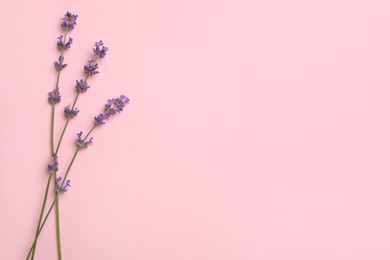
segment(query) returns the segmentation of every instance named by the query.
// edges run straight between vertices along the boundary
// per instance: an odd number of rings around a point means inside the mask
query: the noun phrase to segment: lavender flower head
[[[96,56],[100,58],[101,59],[105,57],[107,50],[108,52],[108,47],[102,46],[104,45],[101,39],[99,42],[95,42],[95,48],[93,50]]]
[[[98,67],[98,64],[93,62],[96,62],[93,60],[89,60],[87,65],[84,66],[84,69],[87,74],[91,76],[99,73],[99,71],[97,71]]]
[[[58,165],[58,157],[56,157],[53,153],[52,159],[49,163],[48,168],[47,166],[47,170],[48,170],[50,174],[55,173],[59,170]]]
[[[106,101],[109,103],[105,104],[105,110],[107,114],[111,115],[115,115],[116,111],[115,107],[112,107],[112,105],[115,101],[114,97],[113,99],[110,99]]]
[[[116,112],[120,113],[127,104],[129,104],[130,100],[129,98],[123,95],[122,94],[119,98],[113,99],[115,98],[107,100],[108,103],[105,106],[106,113],[110,114],[111,115],[115,115]]]
[[[75,25],[76,25],[76,22],[78,15],[73,15],[69,12],[67,12],[64,17],[65,18],[61,18],[63,21],[61,25],[61,27],[62,27],[68,30],[73,30]]]
[[[65,113],[68,118],[74,118],[79,112],[79,110],[77,108],[73,109],[69,109],[70,105],[66,107],[65,106],[64,111]]]
[[[104,120],[109,118],[111,115],[115,115],[118,111],[119,114],[128,103],[129,105],[130,100],[129,98],[123,95],[122,95],[118,98],[114,98],[107,100],[107,104],[105,106],[105,114],[101,114],[95,117],[95,125],[100,125],[105,124]]]
[[[61,70],[67,66],[69,64],[63,64],[64,58],[63,56],[59,56],[59,62],[55,61],[54,64],[57,70]]]
[[[73,40],[70,36],[69,38],[69,41],[66,43],[64,43],[62,39],[63,39],[63,38],[62,34],[59,38],[58,36],[57,46],[61,49],[68,50],[71,46],[72,43],[73,45]]]
[[[51,104],[56,104],[60,102],[61,100],[61,98],[60,93],[58,88],[55,89],[51,92],[49,92],[49,99],[48,97],[49,102],[53,103]]]
[[[82,80],[82,79],[79,81],[76,80],[76,85],[75,87],[79,93],[83,93],[87,91],[88,88],[90,88],[90,86],[88,86],[87,82]]]
[[[104,120],[109,118],[110,114],[106,113],[105,114],[101,114],[95,117],[94,116],[95,124],[96,125],[98,126],[99,125],[105,124]]]
[[[61,194],[67,191],[67,187],[68,187],[72,186],[70,184],[70,180],[67,180],[65,186],[64,185],[61,189],[60,184],[60,183],[62,179],[62,177],[58,177],[56,180],[56,184],[57,183],[55,187],[55,189],[57,192]]]
[[[77,145],[81,148],[88,148],[88,145],[91,144],[92,144],[92,139],[94,138],[90,138],[90,140],[86,142],[85,141],[81,139],[81,137],[83,133],[80,131],[81,132],[77,134],[78,138],[77,140],[76,138],[76,141]]]

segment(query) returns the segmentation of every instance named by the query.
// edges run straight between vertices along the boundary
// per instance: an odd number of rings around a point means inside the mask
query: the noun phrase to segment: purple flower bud
[[[124,106],[127,104],[129,104],[130,100],[129,98],[123,95],[119,96],[121,97],[115,99],[115,105],[117,108],[116,112],[120,112],[123,111]]]
[[[99,42],[95,42],[95,48],[93,50],[96,56],[97,56],[101,59],[105,57],[107,50],[108,52],[108,47],[102,46],[104,45],[102,41],[100,40]]]
[[[73,15],[69,12],[67,12],[64,17],[65,18],[61,18],[63,21],[61,25],[61,27],[62,27],[69,30],[73,30],[75,25],[76,25],[76,22],[78,15]]]
[[[67,191],[67,187],[68,187],[72,186],[70,184],[70,180],[67,180],[65,186],[64,185],[61,189],[60,187],[60,183],[62,179],[62,177],[58,177],[56,180],[56,184],[55,189],[59,194],[61,194]]]
[[[128,103],[129,105],[130,100],[129,98],[123,95],[122,94],[119,98],[113,99],[115,98],[107,100],[107,104],[105,105],[105,109],[106,113],[104,114],[105,115],[101,114],[95,117],[95,125],[101,125],[106,123],[102,121],[105,119],[108,119],[110,115],[115,115],[117,111],[119,114]]]
[[[93,60],[89,60],[88,62],[89,64],[84,66],[84,68],[85,72],[91,76],[100,73],[96,70],[98,69],[98,64],[93,62],[95,61]]]
[[[60,102],[61,100],[61,98],[60,93],[58,88],[56,89],[55,89],[51,92],[49,92],[49,99],[48,97],[49,102],[53,103],[51,104],[56,104]]]
[[[52,159],[49,163],[48,168],[47,166],[47,170],[50,172],[48,173],[55,173],[59,170],[58,165],[58,157],[54,156],[54,155],[53,153]]]
[[[67,116],[67,117],[72,118],[76,116],[78,116],[76,115],[80,112],[79,111],[77,108],[73,109],[69,109],[70,106],[68,106],[64,108],[64,111]]]
[[[78,92],[82,93],[86,92],[89,87],[90,89],[90,86],[88,86],[86,81],[84,82],[81,78],[80,82],[76,80],[76,84],[75,88],[76,88]]]
[[[80,148],[88,148],[88,145],[91,144],[92,144],[92,139],[94,138],[90,138],[90,140],[86,142],[85,141],[81,139],[82,134],[81,130],[80,133],[76,134],[78,137],[78,139],[76,139],[76,142],[79,147],[80,145]]]
[[[115,115],[116,111],[112,106],[112,105],[115,101],[115,99],[110,99],[106,101],[108,102],[105,106],[106,113],[110,114],[111,115]]]
[[[61,49],[68,50],[71,46],[72,43],[73,45],[73,39],[70,37],[68,42],[64,44],[64,42],[62,40],[63,36],[61,35],[62,36],[58,37],[57,46]]]
[[[101,114],[99,115],[95,117],[94,116],[95,121],[95,125],[100,125],[105,124],[104,120],[109,118],[110,114]]]
[[[63,64],[64,58],[65,57],[59,56],[59,62],[55,61],[54,64],[57,70],[61,70],[67,66],[69,64]]]

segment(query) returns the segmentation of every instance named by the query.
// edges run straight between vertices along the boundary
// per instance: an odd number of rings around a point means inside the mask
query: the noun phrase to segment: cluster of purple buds
[[[87,65],[84,66],[84,69],[87,74],[91,76],[99,73],[99,71],[97,71],[98,67],[98,64],[94,61],[96,60],[89,60]]]
[[[76,80],[76,85],[75,87],[79,93],[83,93],[87,91],[88,88],[90,88],[90,86],[88,86],[86,81],[83,81],[82,79],[79,81]]]
[[[67,12],[64,17],[63,19],[62,17],[63,23],[62,21],[61,27],[62,27],[68,30],[73,30],[75,25],[76,25],[76,22],[78,15],[73,15],[69,12]]]
[[[95,42],[95,48],[93,50],[95,54],[95,55],[101,59],[105,57],[107,50],[108,52],[108,47],[105,47],[101,39],[99,42]]]
[[[66,107],[65,106],[64,111],[65,113],[68,118],[72,118],[76,116],[78,116],[76,115],[80,112],[79,111],[77,108],[73,109],[69,109],[70,105]]]
[[[67,191],[67,187],[68,187],[72,186],[70,184],[70,180],[67,180],[65,186],[61,188],[60,185],[60,183],[62,179],[62,177],[58,177],[56,180],[57,184],[55,187],[56,192],[60,194],[61,194]]]
[[[81,137],[83,133],[80,130],[80,133],[76,134],[78,136],[78,140],[77,138],[76,141],[77,145],[81,148],[88,148],[88,145],[91,144],[92,144],[92,139],[94,138],[90,138],[90,140],[86,142],[85,141],[81,139]]]
[[[100,125],[105,124],[104,120],[109,118],[110,114],[108,114],[104,113],[106,114],[101,114],[95,117],[94,116],[95,124],[96,125]]]
[[[63,61],[64,61],[64,57],[63,56],[59,56],[59,62],[55,61],[54,64],[57,70],[61,70],[67,66],[69,64],[64,64]]]
[[[95,117],[95,125],[100,125],[105,124],[104,120],[109,118],[111,115],[115,115],[118,111],[119,114],[128,103],[129,105],[130,100],[129,98],[123,95],[122,95],[118,98],[114,98],[107,100],[107,104],[105,106],[105,114],[101,114]]]
[[[51,92],[49,92],[49,99],[48,97],[49,102],[53,103],[51,104],[56,104],[60,102],[61,100],[61,98],[60,93],[58,88],[56,89],[55,89]]]
[[[57,45],[60,49],[68,50],[71,46],[72,43],[73,45],[73,39],[70,37],[68,42],[66,43],[65,44],[62,40],[63,38],[62,34],[59,38],[58,36],[58,40]]]
[[[119,113],[124,110],[123,109],[126,104],[129,104],[130,100],[129,98],[123,95],[122,95],[118,98],[114,99],[110,99],[106,102],[109,102],[105,105],[105,109],[108,114],[113,115],[117,112]]]
[[[53,172],[53,174],[57,172],[59,170],[58,165],[58,157],[53,154],[52,160],[50,161],[48,166],[47,169],[51,175]]]

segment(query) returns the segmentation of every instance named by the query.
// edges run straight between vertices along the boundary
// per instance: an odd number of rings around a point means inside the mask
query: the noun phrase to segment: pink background
[[[53,63],[59,55],[55,39],[62,33],[59,20],[67,10],[79,14],[78,24],[70,36],[74,38],[74,45],[64,56],[69,66],[63,71],[60,83],[62,102],[57,106],[55,134],[57,140],[64,123],[63,108],[74,100],[74,81],[83,77],[82,67],[91,56],[94,42],[102,39],[109,48],[108,56],[99,63],[101,73],[90,80],[91,89],[80,97],[77,106],[82,112],[70,123],[59,154],[61,176],[66,168],[76,147],[74,141],[78,131],[87,131],[107,99],[126,93],[132,101],[124,112],[93,132],[94,146],[80,152],[69,175],[72,186],[60,200],[63,259],[269,260],[390,259],[390,87],[389,77],[390,45],[390,4],[388,0],[257,0],[184,0],[36,1],[2,2],[0,71],[1,75],[0,182],[0,259],[24,259],[32,242],[48,174],[46,169],[50,153],[49,137],[51,108],[46,94],[54,88],[56,77]],[[39,240],[36,259],[56,259],[55,220],[52,214]]]

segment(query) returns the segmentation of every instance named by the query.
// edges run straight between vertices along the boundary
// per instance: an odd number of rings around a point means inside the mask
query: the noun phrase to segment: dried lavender
[[[57,154],[63,137],[68,124],[69,120],[77,116],[79,111],[75,106],[80,93],[85,93],[90,86],[86,83],[88,78],[99,73],[98,68],[97,59],[102,59],[106,56],[108,49],[101,40],[95,43],[93,50],[94,55],[94,59],[88,61],[88,65],[84,65],[84,70],[87,74],[85,79],[76,80],[76,86],[77,94],[72,106],[69,105],[63,109],[67,119],[55,151],[53,137],[54,119],[55,105],[61,101],[61,96],[59,90],[59,80],[61,71],[68,65],[64,63],[64,51],[69,49],[73,43],[73,39],[69,37],[68,41],[66,41],[68,31],[74,30],[78,16],[67,12],[62,20],[61,27],[65,29],[65,34],[57,38],[57,46],[61,51],[58,61],[53,62],[58,72],[56,87],[52,92],[49,92],[49,101],[52,105],[51,141],[52,157],[47,167],[48,172],[50,173],[41,212],[38,223],[35,239],[28,254],[27,259],[34,257],[38,237],[45,224],[47,219],[51,212],[55,204],[56,206],[57,239],[58,249],[58,255],[61,260],[61,252],[59,216],[58,195],[66,192],[68,187],[70,187],[70,180],[67,180],[68,173],[80,149],[88,148],[92,143],[92,137],[87,141],[89,136],[96,126],[105,124],[109,117],[121,112],[126,105],[129,104],[129,98],[123,95],[117,98],[108,100],[104,107],[105,111],[94,118],[94,125],[83,139],[82,137],[83,133],[80,131],[77,135],[76,142],[78,146],[72,159],[67,169],[63,179],[60,177],[57,178],[57,172],[59,171]],[[42,219],[46,203],[50,182],[52,175],[54,179],[55,198],[42,223]]]

